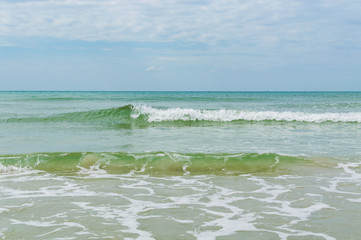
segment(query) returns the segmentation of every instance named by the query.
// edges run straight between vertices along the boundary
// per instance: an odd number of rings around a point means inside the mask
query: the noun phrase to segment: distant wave
[[[315,113],[302,112],[280,111],[249,111],[229,109],[203,109],[181,108],[158,108],[142,105],[126,105],[118,108],[104,109],[81,112],[73,112],[41,117],[20,117],[3,119],[0,121],[11,122],[60,122],[65,121],[87,123],[98,123],[108,125],[131,126],[129,127],[146,126],[150,124],[165,124],[169,126],[173,125],[178,126],[187,126],[187,123],[202,124],[206,125],[210,123],[213,124],[249,122],[260,122],[264,121],[283,122],[295,122],[318,123],[328,122],[361,123],[361,112],[331,113],[333,112]]]

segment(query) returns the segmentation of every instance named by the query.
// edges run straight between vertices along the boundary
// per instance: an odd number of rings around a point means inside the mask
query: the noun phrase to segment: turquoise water
[[[213,152],[232,153],[246,152],[259,153],[269,152],[296,155],[325,156],[359,156],[361,151],[356,140],[360,137],[361,127],[361,93],[329,93],[313,92],[309,93],[295,92],[270,92],[241,93],[237,92],[216,93],[210,92],[1,92],[0,125],[2,132],[0,140],[0,154],[47,152],[71,152],[88,151],[107,152],[111,151],[122,152],[148,152],[157,151],[215,153]]]
[[[357,224],[361,211],[361,92],[0,92],[0,239],[53,239],[58,238],[81,239],[167,239],[171,238],[184,239],[360,239]]]

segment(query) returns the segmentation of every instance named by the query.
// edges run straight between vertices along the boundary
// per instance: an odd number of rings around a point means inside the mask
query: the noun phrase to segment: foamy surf
[[[333,113],[329,112],[323,113],[293,112],[287,111],[283,112],[269,111],[246,111],[227,109],[222,109],[206,110],[202,109],[180,108],[157,109],[153,107],[141,105],[134,105],[131,118],[136,119],[143,115],[145,116],[148,122],[179,121],[212,121],[219,122],[244,121],[285,121],[290,122],[294,121],[301,122],[311,122],[315,123],[330,122],[352,122],[361,123],[361,112],[337,113]]]
[[[24,234],[31,228],[38,239],[82,237],[86,238],[105,239],[111,236],[133,239],[168,239],[175,235],[187,239],[217,239],[223,237],[234,239],[252,239],[260,236],[265,239],[313,238],[330,240],[338,239],[342,236],[349,238],[356,234],[353,224],[343,226],[344,233],[340,233],[334,220],[348,218],[357,223],[358,215],[352,213],[359,203],[358,183],[346,181],[349,176],[353,180],[355,174],[344,167],[325,168],[317,174],[311,173],[306,175],[299,171],[286,175],[264,173],[223,176],[210,174],[193,176],[161,176],[118,174],[105,174],[97,169],[98,165],[91,165],[89,169],[72,174],[68,172],[30,174],[21,176],[21,180],[10,175],[0,177],[1,214],[5,216],[2,222],[2,237],[13,239],[20,234]],[[344,175],[342,182],[336,182],[335,189],[348,186],[349,192],[332,192],[319,187],[334,179],[335,171]],[[333,227],[324,228],[317,224],[321,219]],[[356,195],[350,195],[351,188]],[[57,205],[53,206],[53,201],[58,201]],[[29,219],[29,212],[33,213]],[[164,227],[170,230],[164,231]],[[17,231],[11,231],[14,227]]]

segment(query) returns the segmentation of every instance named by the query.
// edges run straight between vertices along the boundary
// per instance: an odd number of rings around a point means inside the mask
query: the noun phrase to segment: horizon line
[[[361,90],[0,90],[0,92],[361,92]]]

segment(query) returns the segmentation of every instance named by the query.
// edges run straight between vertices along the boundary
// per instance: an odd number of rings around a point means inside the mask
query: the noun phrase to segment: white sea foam
[[[21,224],[29,226],[40,227],[47,227],[58,226],[61,224],[58,224],[53,221],[49,222],[33,220],[27,221],[20,221],[15,219],[11,219],[9,220],[13,223],[11,224]]]
[[[4,174],[5,173],[18,173],[23,172],[27,170],[29,170],[29,168],[25,167],[10,166],[5,166],[0,163],[0,173]]]
[[[339,190],[340,187],[346,183],[347,184],[357,184],[360,182],[361,178],[361,174],[356,171],[355,169],[359,168],[361,166],[361,162],[349,162],[345,163],[339,163],[337,167],[338,168],[342,169],[345,174],[345,176],[335,177],[329,180],[329,186],[325,187],[321,187],[319,188],[327,192],[342,194],[346,194],[355,196],[359,196],[360,195],[359,191],[351,191]],[[349,199],[349,200],[354,202],[358,202],[358,199]]]
[[[209,110],[205,110],[185,108],[177,108],[159,109],[143,105],[138,105],[134,107],[131,117],[135,119],[142,115],[146,115],[148,122],[177,121],[175,120],[190,121],[194,121],[198,120],[209,121],[228,122],[237,120],[256,121],[264,121],[268,120],[279,121],[289,121],[312,122],[318,123],[330,121],[331,122],[361,122],[361,112],[335,113],[328,112],[322,113],[293,112],[287,111],[282,112],[270,111],[244,111],[227,109]]]

